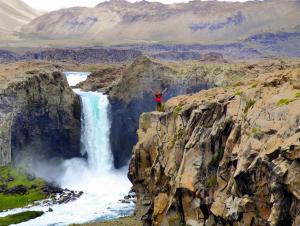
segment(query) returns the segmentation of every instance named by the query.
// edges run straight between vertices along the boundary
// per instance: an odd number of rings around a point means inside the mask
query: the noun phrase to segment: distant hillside
[[[278,57],[300,57],[300,32],[278,32],[274,33],[265,33],[248,37],[247,39],[237,42],[222,44],[212,44],[208,45],[200,44],[164,44],[160,43],[156,44],[129,44],[107,45],[101,45],[86,47],[79,47],[35,48],[35,51],[28,48],[23,48],[23,51],[12,51],[8,48],[0,48],[0,63],[4,63],[20,61],[42,60],[89,64],[100,63],[124,63],[129,62],[142,55],[146,55],[156,59],[171,61],[180,61],[191,60],[210,61],[225,62],[228,60],[255,59]]]
[[[24,26],[22,31],[26,33],[28,38],[55,39],[70,39],[93,40],[108,42],[165,41],[170,41],[183,43],[190,42],[212,43],[225,42],[232,42],[240,40],[256,34],[271,32],[286,31],[300,31],[300,19],[299,15],[300,7],[300,0],[287,0],[285,1],[275,0],[240,2],[194,1],[188,3],[184,3],[168,5],[160,3],[143,1],[134,3],[130,3],[123,0],[110,0],[112,1],[101,3],[93,8],[80,7],[64,9],[46,14],[33,20],[32,22]]]
[[[13,35],[14,32],[19,30],[20,27],[28,23],[35,18],[41,14],[37,11],[31,8],[23,2],[20,0],[0,0],[0,38],[3,39],[6,37],[14,36]]]

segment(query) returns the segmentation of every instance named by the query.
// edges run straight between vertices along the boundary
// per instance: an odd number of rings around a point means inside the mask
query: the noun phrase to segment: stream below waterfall
[[[82,196],[76,200],[65,204],[46,206],[38,206],[14,209],[6,212],[0,213],[0,217],[24,211],[33,210],[45,211],[45,214],[38,218],[19,224],[21,226],[62,226],[74,223],[83,223],[98,220],[107,220],[129,215],[133,212],[134,203],[123,203],[119,201],[130,191],[131,184],[127,178],[127,168],[120,170],[113,169],[113,158],[110,147],[109,136],[110,129],[109,112],[109,102],[107,97],[101,93],[93,92],[83,92],[79,90],[73,90],[81,97],[82,103],[82,122],[81,141],[82,145],[81,150],[82,154],[87,154],[87,159],[81,158],[76,158],[64,161],[62,168],[64,169],[60,176],[56,182],[63,188],[84,192]],[[88,73],[72,72],[66,72],[65,74],[70,85],[73,86],[87,78]],[[50,206],[53,212],[47,212]]]

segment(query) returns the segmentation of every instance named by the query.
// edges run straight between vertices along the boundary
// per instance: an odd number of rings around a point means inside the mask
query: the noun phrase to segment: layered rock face
[[[233,225],[251,226],[256,225],[300,225],[300,163],[300,62],[289,66],[283,65],[275,70],[262,73],[256,78],[249,79],[243,83],[239,83],[227,88],[216,88],[204,91],[188,96],[179,96],[168,101],[166,112],[162,113],[158,112],[144,113],[140,118],[138,134],[138,142],[133,150],[129,171],[129,177],[133,184],[137,195],[136,215],[144,221],[144,225],[190,225],[194,226]]]
[[[196,92],[202,89],[207,89],[209,86],[202,80],[198,80],[191,76],[184,76],[180,77],[178,72],[171,67],[160,62],[142,56],[137,59],[129,66],[122,71],[115,84],[112,84],[107,91],[109,93],[111,108],[111,122],[112,122],[110,134],[112,151],[114,156],[115,167],[119,168],[126,165],[129,160],[132,148],[137,141],[137,136],[136,132],[138,128],[138,122],[140,115],[144,112],[151,111],[156,108],[153,94],[151,90],[161,90],[168,88],[164,98],[166,100],[177,95]]]
[[[75,48],[71,49],[65,48],[47,49],[36,51],[28,51],[24,53],[17,53],[10,51],[4,50],[0,50],[0,63],[9,63],[19,61],[33,61],[38,60],[62,62],[74,63],[93,64],[115,63],[119,63],[126,62],[130,61],[141,55],[141,52],[133,49],[124,49],[106,48]]]
[[[81,125],[80,121],[81,113],[81,106],[79,97],[70,89],[64,75],[56,70],[57,69],[49,64],[41,64],[37,63],[33,64],[28,63],[24,64],[14,64],[2,65],[0,69],[0,155],[0,164],[3,165],[12,161],[16,162],[21,161],[34,161],[38,159],[49,159],[55,157],[69,158],[77,156],[80,156],[80,131]]]

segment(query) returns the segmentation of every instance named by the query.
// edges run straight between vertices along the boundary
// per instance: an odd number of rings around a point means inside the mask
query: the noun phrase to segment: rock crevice
[[[283,225],[300,225],[299,191],[300,187],[299,171],[300,135],[299,131],[300,104],[299,89],[294,85],[300,83],[299,68],[290,69],[282,69],[268,73],[261,74],[258,78],[227,88],[216,88],[188,96],[181,96],[173,98],[166,103],[166,112],[162,113],[157,112],[145,113],[140,117],[138,136],[138,141],[133,150],[128,176],[132,182],[137,195],[136,215],[143,220],[145,225],[190,225],[194,226],[223,225],[268,225],[272,226]]]

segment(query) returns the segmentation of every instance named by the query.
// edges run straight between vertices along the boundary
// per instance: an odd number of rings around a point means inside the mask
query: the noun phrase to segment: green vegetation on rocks
[[[217,186],[217,176],[215,175],[211,175],[205,182],[205,187],[207,188],[211,188],[215,186],[216,184]]]
[[[243,91],[238,90],[236,91],[235,91],[234,95],[237,96],[241,96],[242,92]]]
[[[176,141],[182,138],[184,134],[184,129],[180,129],[174,136],[174,137],[172,141],[172,147],[175,145]]]
[[[42,188],[46,185],[42,179],[35,178],[30,175],[26,174],[23,169],[13,168],[10,164],[9,166],[1,167],[0,170],[0,211],[14,208],[23,207],[33,203],[35,201],[40,200],[46,198],[46,195],[42,192]]]
[[[253,105],[257,102],[255,100],[251,99],[247,100],[246,101],[246,105],[244,111],[245,115],[247,113],[249,109],[253,107]]]
[[[251,87],[252,88],[256,88],[258,85],[257,81],[256,83],[253,83]]]
[[[175,117],[177,117],[180,113],[182,111],[182,107],[183,106],[179,105],[175,107],[173,111],[174,118]]]
[[[281,106],[288,105],[290,103],[294,101],[291,99],[281,99],[277,102],[277,106]]]
[[[27,212],[16,213],[18,214],[9,215],[5,217],[0,217],[0,226],[5,226],[13,224],[16,224],[30,220],[41,216],[45,212],[39,211],[25,211]]]

